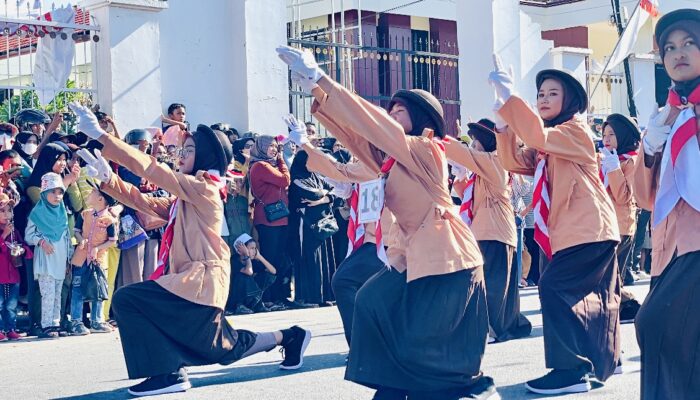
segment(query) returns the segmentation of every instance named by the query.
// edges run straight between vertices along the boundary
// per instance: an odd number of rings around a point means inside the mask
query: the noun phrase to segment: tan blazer
[[[116,229],[118,228],[117,219],[110,214],[108,208],[100,216],[95,216],[94,208],[81,211],[83,222],[82,226],[76,228],[81,234],[83,238],[88,240],[88,244],[84,247],[76,246],[74,253],[70,263],[74,266],[82,267],[86,261],[88,256],[88,249],[94,247],[102,245],[110,240],[107,233],[107,227],[112,224],[115,229],[115,238],[110,238],[116,240]],[[106,256],[108,249],[103,249],[98,251],[95,262],[103,268],[107,268],[106,261]]]
[[[134,149],[122,141],[109,135],[104,135],[99,139],[104,145],[103,153],[105,157],[118,163],[139,176],[145,177],[151,182],[170,193],[173,197],[167,198],[157,198],[146,196],[140,192],[138,188],[123,181],[114,173],[110,181],[102,184],[103,190],[120,202],[131,208],[168,220],[170,207],[178,200],[172,247],[170,251],[170,273],[156,280],[163,288],[176,295],[194,303],[218,308],[223,310],[228,296],[230,280],[230,249],[220,235],[223,216],[223,207],[218,188],[206,172],[201,171],[194,176],[174,172],[164,164],[157,163],[156,159]]]
[[[621,168],[608,172],[608,179],[609,184],[608,191],[614,205],[619,229],[621,235],[630,236],[635,236],[637,207],[634,201],[633,190],[633,179],[635,167],[638,156],[634,156],[621,162]]]
[[[376,179],[379,173],[379,167],[375,170],[360,162],[353,162],[345,164],[337,162],[321,151],[315,148],[311,150],[304,148],[308,155],[307,167],[310,171],[317,172],[324,176],[340,182],[353,183],[358,183]],[[385,209],[381,216],[380,222],[382,227],[383,242],[385,247],[390,247],[396,235],[395,228],[395,218],[389,209]],[[372,223],[370,224],[364,224],[365,230],[365,235],[364,242],[376,243],[376,225]]]
[[[680,256],[692,252],[700,250],[700,214],[681,198],[668,217],[652,228],[652,255],[651,276],[659,276],[670,263],[675,255]],[[659,183],[662,149],[652,157],[645,155],[643,145],[640,151],[640,157],[644,157],[637,164],[634,176],[634,195],[638,205],[642,208],[652,211],[652,222],[657,187]],[[674,113],[668,125],[672,125],[678,113]]]
[[[407,281],[411,281],[426,276],[445,274],[482,266],[483,260],[472,232],[455,212],[447,186],[448,175],[445,154],[440,144],[426,137],[406,136],[400,125],[383,110],[333,82],[331,91],[325,94],[321,102],[315,101],[311,112],[362,162],[374,170],[379,169],[386,155],[394,157],[396,162],[387,179],[385,190],[386,207],[395,215],[397,222],[396,240],[387,251],[390,265],[400,271],[407,271]]]
[[[497,150],[504,167],[511,172],[529,175],[534,175],[538,159],[538,152],[547,153],[549,192],[551,202],[548,226],[553,253],[576,245],[610,240],[619,241],[620,236],[613,204],[600,179],[596,148],[587,125],[576,118],[551,128],[545,128],[541,119],[523,100],[513,95],[498,112],[509,125],[507,133],[497,133]],[[526,146],[520,149],[516,142],[516,135],[522,139]]]
[[[445,143],[447,158],[465,167],[477,175],[474,186],[474,201],[472,207],[474,217],[470,228],[477,240],[495,240],[515,247],[517,243],[514,211],[511,201],[512,191],[509,174],[502,166],[498,156],[495,152],[484,152],[469,148],[455,140],[450,140]],[[455,185],[461,198],[466,186],[465,182],[456,182]]]

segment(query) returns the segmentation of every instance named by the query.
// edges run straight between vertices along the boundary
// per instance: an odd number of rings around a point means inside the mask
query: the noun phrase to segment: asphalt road
[[[309,399],[371,399],[372,391],[343,379],[345,360],[347,350],[337,309],[333,307],[311,310],[302,310],[232,317],[231,322],[238,328],[256,331],[270,331],[297,324],[312,330],[314,337],[307,351],[304,366],[296,372],[281,372],[277,366],[282,356],[276,351],[259,354],[228,366],[191,367],[188,372],[194,388],[185,393],[156,397],[164,399]],[[0,342],[0,358],[2,365],[0,376],[0,397],[7,399],[121,399],[131,398],[126,391],[127,387],[138,382],[127,380],[118,333],[46,340],[26,339],[19,342]],[[533,335],[528,338],[488,346],[482,366],[483,371],[494,378],[503,399],[521,399],[542,398],[527,393],[522,383],[545,373],[542,337],[541,316],[536,288],[521,291],[522,310],[533,324]],[[624,374],[612,377],[604,384],[597,384],[590,393],[556,397],[560,399],[639,399],[639,353],[633,325],[622,325]],[[631,288],[641,301],[648,290],[648,282],[640,282]]]

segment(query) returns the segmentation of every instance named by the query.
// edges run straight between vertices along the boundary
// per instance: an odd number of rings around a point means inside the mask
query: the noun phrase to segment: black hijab
[[[610,114],[607,118],[602,127],[604,132],[606,125],[610,125],[615,133],[617,144],[617,154],[623,154],[637,150],[641,139],[641,135],[639,129],[634,121],[624,115],[618,114]]]
[[[16,151],[20,156],[23,159],[28,162],[31,167],[31,161],[32,155],[28,155],[22,148],[23,145],[26,144],[30,137],[35,137],[37,146],[40,142],[39,136],[32,132],[28,131],[24,131],[17,134],[15,142],[11,148]]]
[[[223,178],[233,157],[230,141],[223,132],[212,130],[210,127],[200,124],[192,136],[195,143],[195,159],[192,174],[201,171],[217,170]]]
[[[339,163],[346,164],[350,161],[352,157],[350,152],[346,149],[341,149],[333,153],[333,156]]]
[[[395,93],[387,106],[387,111],[390,111],[396,103],[403,105],[408,111],[412,126],[412,130],[405,134],[413,136],[421,136],[425,128],[433,129],[435,136],[442,138],[445,134],[444,110],[438,100],[430,93],[426,91],[418,89],[400,90]]]
[[[241,164],[245,163],[245,158],[242,152],[248,142],[255,142],[253,138],[249,137],[238,139],[232,143],[232,148],[234,159]]]
[[[37,162],[27,182],[26,187],[41,187],[41,179],[43,175],[49,172],[53,172],[53,167],[54,165],[61,155],[65,155],[67,161],[70,157],[69,154],[63,147],[56,143],[48,143],[43,148],[37,160]],[[65,171],[62,171],[61,175],[65,175]]]
[[[536,84],[538,93],[544,81],[548,79],[553,79],[559,82],[563,88],[563,99],[561,112],[558,116],[551,120],[543,120],[545,127],[554,127],[570,120],[578,113],[587,110],[587,95],[580,82],[571,75],[563,71],[551,69],[553,70],[544,70],[538,73],[536,79]]]

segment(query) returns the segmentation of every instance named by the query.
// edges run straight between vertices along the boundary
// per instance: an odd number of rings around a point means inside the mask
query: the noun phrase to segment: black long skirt
[[[542,310],[546,368],[565,369],[587,368],[595,372],[596,378],[604,382],[614,371],[620,354],[620,329],[619,320],[620,286],[615,254],[617,241],[605,241],[574,246],[557,252],[542,273],[539,286],[539,292]]]
[[[346,370],[345,379],[373,388],[385,387],[408,391],[434,391],[465,388],[471,385],[481,376],[480,367],[485,348],[488,325],[485,291],[482,267],[473,269],[423,278],[407,283],[406,274],[384,268],[369,279],[357,293],[348,366]]]
[[[677,400],[700,399],[700,250],[674,259],[656,280],[638,313],[635,321],[638,343],[641,350],[641,397],[645,400],[679,399]]]
[[[295,300],[302,300],[306,303],[317,304],[321,305],[328,301],[335,301],[335,297],[333,293],[331,282],[337,267],[334,254],[332,236],[324,240],[319,240],[305,224],[302,228],[301,247],[301,257],[299,265],[295,273]]]
[[[237,361],[255,343],[255,334],[249,331],[233,329],[226,320],[222,310],[212,307],[193,303],[167,291],[153,280],[124,286],[115,292],[112,303],[112,309],[118,323],[120,336],[129,379],[136,379],[174,372],[184,366],[208,365],[218,363],[224,365]]]
[[[500,342],[527,336],[531,333],[532,328],[531,324],[525,316],[520,313],[519,280],[517,268],[513,268],[513,258],[514,248],[504,243],[497,241],[486,240],[477,242],[484,258],[484,272],[489,320],[489,326],[493,337]]]

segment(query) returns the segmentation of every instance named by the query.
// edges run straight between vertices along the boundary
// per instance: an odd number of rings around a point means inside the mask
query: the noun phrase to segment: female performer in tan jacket
[[[653,116],[648,124],[642,145],[644,161],[638,163],[635,175],[635,196],[640,206],[652,211],[652,287],[636,317],[637,338],[641,351],[641,394],[643,400],[672,399],[697,399],[700,393],[700,322],[698,315],[700,304],[700,125],[697,117],[700,112],[700,11],[693,9],[681,9],[664,15],[658,22],[655,33],[664,67],[674,83],[663,111]]]
[[[471,228],[478,243],[484,258],[484,271],[491,340],[500,342],[527,336],[531,333],[531,325],[525,316],[520,313],[519,280],[517,268],[511,268],[517,239],[513,207],[511,201],[511,176],[502,166],[496,150],[495,124],[486,118],[477,122],[468,124],[468,134],[473,140],[471,149],[454,140],[446,140],[445,145],[447,158],[471,171],[471,175],[454,183],[458,193],[463,195],[462,205],[460,211],[462,218]]]
[[[496,394],[492,379],[484,377],[480,370],[488,326],[483,277],[483,261],[472,233],[455,213],[447,187],[447,167],[443,144],[432,139],[432,131],[440,138],[445,132],[441,106],[435,97],[422,90],[398,91],[388,105],[389,113],[352,93],[326,76],[318,66],[311,53],[288,47],[278,47],[280,58],[289,65],[294,79],[316,98],[312,108],[313,115],[363,163],[388,175],[384,189],[385,204],[397,218],[397,232],[385,259],[388,266],[368,280],[357,294],[346,379],[376,389],[375,399],[433,398],[454,399],[472,396],[483,399]],[[302,125],[293,123],[290,139],[302,146],[308,142]]]
[[[285,349],[285,359],[280,365],[280,369],[295,369],[301,367],[304,352],[311,336],[310,332],[298,327],[273,332],[257,333],[234,329],[224,317],[223,311],[228,295],[230,279],[230,250],[221,236],[225,187],[221,179],[232,157],[231,145],[224,134],[201,125],[185,140],[177,172],[102,130],[96,118],[88,108],[75,103],[70,106],[80,119],[79,130],[104,144],[104,156],[124,166],[137,175],[147,179],[172,194],[170,198],[145,197],[138,189],[113,174],[107,162],[96,149],[96,158],[84,150],[79,153],[88,164],[92,175],[102,182],[101,189],[126,206],[169,221],[164,233],[159,256],[159,273],[166,272],[157,279],[125,286],[114,294],[112,305],[118,325],[129,378],[148,378],[141,383],[129,388],[129,393],[136,396],[144,396],[183,391],[191,387],[184,367],[217,363],[226,365],[260,351],[267,351],[281,344]]]
[[[496,58],[496,69],[489,78],[496,90],[497,98],[504,103],[497,112],[497,141],[498,153],[505,168],[515,173],[535,175],[535,189],[533,195],[535,218],[535,238],[551,260],[542,273],[539,289],[542,310],[546,366],[553,370],[544,376],[526,383],[527,389],[540,395],[590,391],[587,374],[593,371],[599,380],[604,381],[614,373],[619,356],[619,310],[620,292],[615,253],[619,237],[614,207],[600,180],[596,148],[587,124],[574,116],[587,109],[587,95],[581,84],[570,74],[557,70],[544,70],[537,74],[537,114],[519,97],[513,94],[513,77],[504,71]],[[525,143],[524,149],[516,146],[516,135]]]

